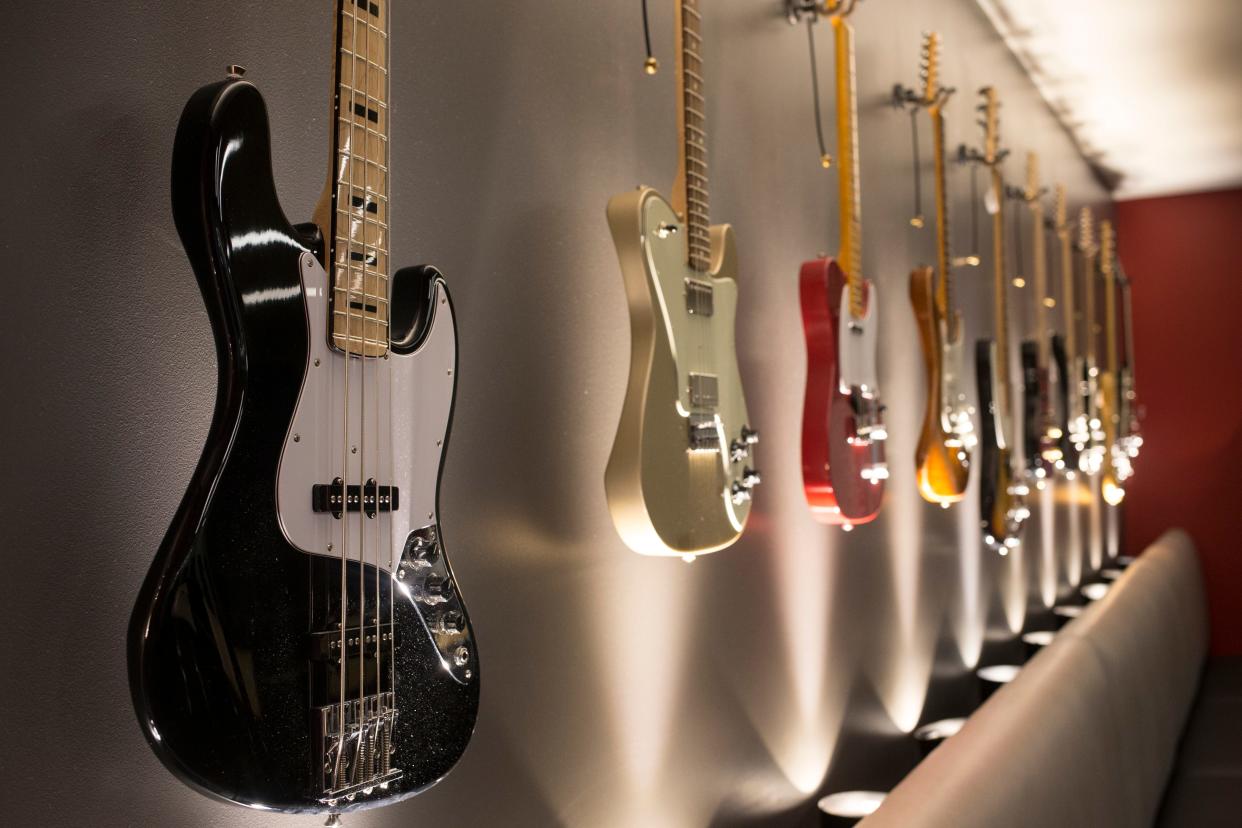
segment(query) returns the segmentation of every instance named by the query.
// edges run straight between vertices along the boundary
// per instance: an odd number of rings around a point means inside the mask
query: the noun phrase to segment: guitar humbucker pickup
[[[713,315],[714,306],[713,301],[713,288],[710,282],[686,277],[685,283],[686,291],[687,314],[709,317]]]
[[[709,374],[690,373],[688,387],[690,404],[693,409],[705,409],[714,410],[718,405],[718,380],[715,375]]]

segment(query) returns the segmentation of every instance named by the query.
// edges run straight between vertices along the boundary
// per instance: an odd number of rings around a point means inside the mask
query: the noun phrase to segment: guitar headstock
[[[929,104],[934,104],[940,93],[939,68],[940,35],[935,32],[928,32],[924,34],[920,62],[920,78],[922,82],[922,99]]]
[[[1100,252],[1101,260],[1100,265],[1102,274],[1106,280],[1112,280],[1115,274],[1114,270],[1116,257],[1114,228],[1111,221],[1105,220],[1100,222]]]
[[[999,143],[999,103],[995,89],[989,86],[979,90],[982,101],[978,108],[983,114],[983,120],[980,122],[984,130],[984,161],[989,164],[995,164],[999,159],[1000,152]]]
[[[1089,256],[1094,255],[1097,250],[1094,231],[1094,222],[1091,210],[1087,207],[1083,207],[1080,212],[1079,221],[1079,236],[1078,245],[1082,252]]]
[[[1067,192],[1064,184],[1057,184],[1055,188],[1054,205],[1054,220],[1056,231],[1061,237],[1067,237],[1071,231],[1068,218]]]

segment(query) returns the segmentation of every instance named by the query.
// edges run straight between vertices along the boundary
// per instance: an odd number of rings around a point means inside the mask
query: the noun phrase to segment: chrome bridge
[[[313,711],[317,740],[323,750],[319,800],[330,807],[339,805],[342,800],[349,802],[386,789],[403,774],[392,762],[395,749],[392,736],[397,714],[392,691],[317,708]]]

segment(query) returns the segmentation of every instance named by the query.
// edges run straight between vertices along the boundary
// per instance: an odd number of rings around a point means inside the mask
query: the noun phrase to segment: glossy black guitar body
[[[1023,439],[1024,455],[1027,468],[1033,472],[1041,466],[1041,413],[1043,409],[1042,388],[1039,366],[1039,344],[1032,341],[1025,341],[1021,343],[1020,353],[1023,383]]]
[[[154,753],[181,779],[201,791],[240,804],[290,812],[337,812],[372,807],[413,795],[443,777],[460,757],[471,735],[477,711],[479,680],[462,683],[450,676],[408,597],[394,601],[395,676],[382,675],[378,692],[391,692],[400,711],[388,738],[399,775],[383,786],[329,803],[323,797],[324,755],[313,734],[312,696],[336,697],[337,665],[313,644],[339,630],[341,558],[307,554],[291,545],[282,532],[277,513],[277,468],[308,360],[308,320],[299,273],[299,258],[309,250],[322,260],[319,240],[290,226],[278,204],[272,179],[267,115],[261,96],[251,84],[234,79],[204,87],[187,104],[178,130],[173,161],[173,196],[175,221],[199,282],[216,339],[219,376],[218,396],[205,450],[139,595],[129,629],[128,649],[131,690],[138,717]],[[377,584],[384,604],[392,598],[391,579],[353,561],[348,564],[347,619],[356,618],[359,575]],[[426,318],[425,308],[395,306],[397,296],[427,292],[394,289],[393,320]],[[396,278],[428,279],[435,272],[427,269]]]
[[[1071,393],[1076,393],[1076,389],[1071,389],[1070,385],[1072,381],[1065,340],[1059,333],[1052,336],[1052,357],[1056,366],[1057,386],[1058,392],[1055,414],[1057,423],[1061,430],[1060,444],[1065,469],[1077,469],[1079,461],[1078,452],[1070,436],[1070,405]]]
[[[1012,477],[1011,449],[1006,441],[1014,437],[1000,433],[997,424],[997,411],[1002,402],[998,395],[1005,393],[1005,387],[997,383],[997,349],[994,340],[979,340],[976,344],[976,365],[981,428],[979,447],[980,512],[982,529],[987,545],[1001,552],[1017,542],[1023,518],[1025,505],[1018,491],[1019,487]]]

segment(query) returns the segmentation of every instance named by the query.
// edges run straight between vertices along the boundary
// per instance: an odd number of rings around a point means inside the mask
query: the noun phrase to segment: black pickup
[[[331,512],[338,520],[342,515],[342,500],[344,500],[344,511],[353,512],[364,511],[369,517],[373,517],[379,512],[396,512],[399,508],[399,488],[390,486],[380,486],[372,479],[361,485],[349,485],[343,499],[342,492],[342,481],[337,477],[331,484],[315,484],[312,488],[312,507],[314,512]]]

